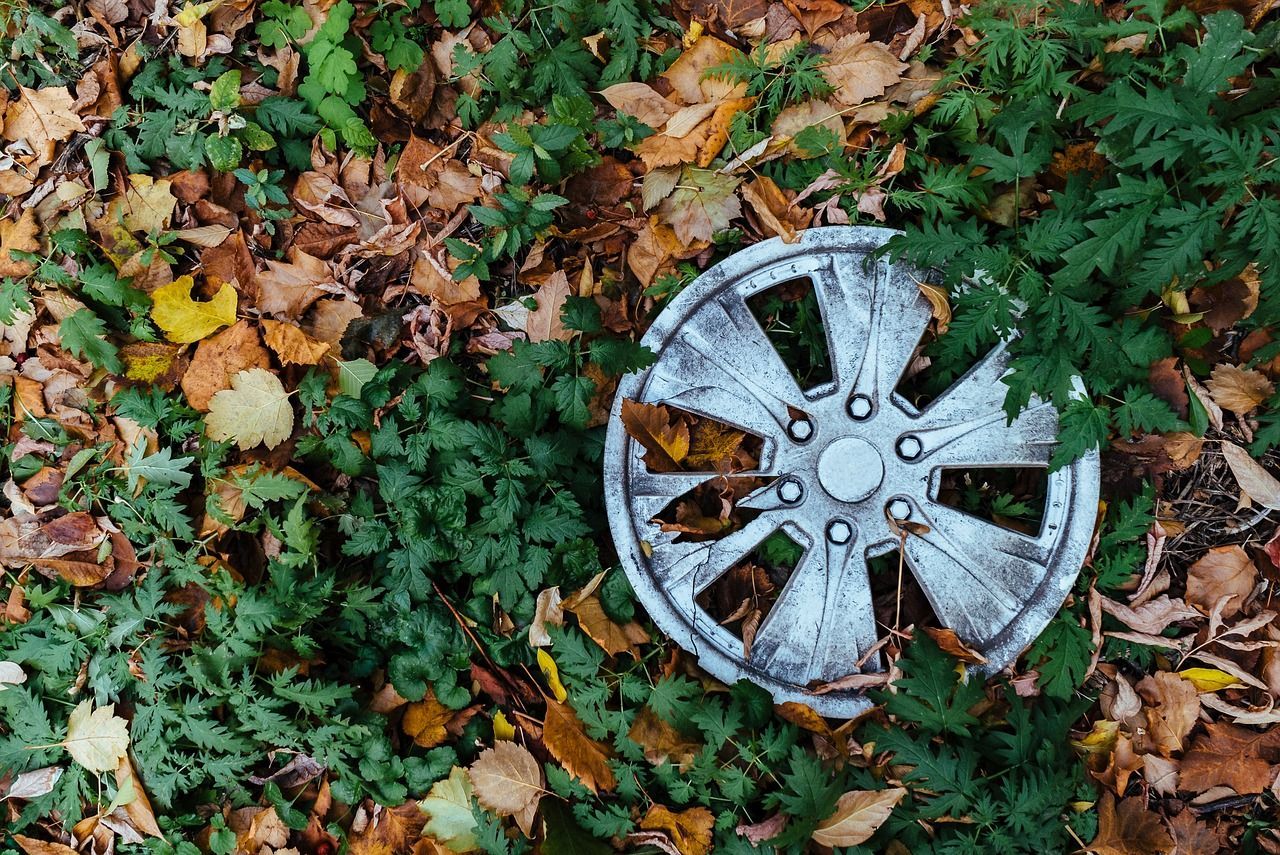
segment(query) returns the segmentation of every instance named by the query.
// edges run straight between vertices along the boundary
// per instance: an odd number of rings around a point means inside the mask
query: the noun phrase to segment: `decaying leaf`
[[[1117,804],[1113,794],[1106,792],[1099,804],[1098,831],[1093,841],[1088,844],[1088,850],[1099,855],[1167,855],[1174,843],[1156,813],[1146,811],[1146,798],[1141,796],[1123,799]]]
[[[128,723],[114,713],[114,704],[95,709],[90,699],[81,702],[74,708],[68,721],[67,735],[62,744],[77,763],[89,772],[102,772],[115,771],[120,761],[124,758],[129,745]]]
[[[669,472],[680,471],[681,465],[690,448],[690,433],[687,424],[678,421],[673,425],[666,406],[643,403],[627,399],[622,402],[621,416],[628,435],[647,450],[643,460],[651,470],[657,472]]]
[[[474,831],[476,823],[472,810],[472,792],[471,781],[465,769],[454,766],[448,777],[435,783],[426,797],[419,804],[428,817],[424,831],[454,852],[459,853],[474,851],[477,847]]]
[[[502,816],[515,816],[527,835],[532,827],[531,819],[544,792],[541,766],[535,757],[522,746],[510,741],[499,741],[494,746],[483,751],[468,770],[476,799],[481,806]]]
[[[1257,370],[1237,367],[1227,364],[1219,364],[1214,369],[1206,385],[1215,403],[1224,409],[1241,415],[1250,413],[1274,393],[1274,386],[1266,376]]]
[[[1221,614],[1225,618],[1229,618],[1239,613],[1247,597],[1251,594],[1256,583],[1258,572],[1256,567],[1242,548],[1238,544],[1212,548],[1188,569],[1186,598],[1189,603],[1199,606],[1208,614],[1223,596],[1232,597]]]
[[[880,790],[846,792],[840,797],[834,813],[822,821],[814,832],[812,839],[819,844],[834,847],[856,846],[868,840],[883,823],[907,792],[904,788],[897,787]]]
[[[543,736],[547,748],[566,770],[593,792],[614,790],[617,783],[614,773],[608,764],[609,753],[606,747],[589,738],[584,731],[582,723],[574,711],[567,703],[548,700]]]
[[[1272,510],[1280,510],[1280,482],[1258,463],[1246,450],[1227,440],[1221,442],[1221,450],[1242,491],[1256,503]]]
[[[677,812],[671,810],[661,804],[653,804],[640,822],[640,828],[644,830],[665,832],[680,855],[705,855],[711,848],[715,816],[704,807],[696,807]]]

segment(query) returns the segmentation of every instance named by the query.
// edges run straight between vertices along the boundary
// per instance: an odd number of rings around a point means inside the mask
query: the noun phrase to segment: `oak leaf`
[[[536,758],[523,746],[511,741],[499,741],[493,747],[483,751],[469,769],[469,773],[474,793],[481,806],[501,816],[514,816],[523,831],[529,836],[532,829],[532,820],[544,791],[541,767]]]
[[[1093,841],[1089,843],[1087,849],[1096,855],[1168,855],[1173,845],[1173,840],[1163,826],[1158,815],[1146,810],[1146,798],[1142,796],[1121,800],[1118,806],[1113,795],[1107,791],[1099,802],[1098,831]]]
[[[578,716],[567,703],[552,700],[548,700],[543,735],[546,747],[568,772],[594,793],[613,790],[617,783],[614,773],[608,764],[608,748],[588,737]]]
[[[640,823],[640,828],[647,831],[658,831],[665,832],[681,855],[705,855],[710,850],[715,817],[709,810],[703,807],[695,807],[683,811],[675,812],[660,804],[653,804]]]
[[[265,369],[255,368],[237,373],[231,380],[232,388],[216,393],[209,402],[210,411],[206,419],[206,431],[211,438],[219,441],[233,439],[241,450],[247,450],[261,443],[269,449],[276,447],[289,436],[293,429],[294,417],[288,394],[277,377]]]
[[[1214,369],[1206,384],[1215,403],[1224,409],[1243,415],[1251,412],[1274,393],[1274,386],[1266,376],[1257,370],[1242,368],[1226,364],[1219,364]]]
[[[125,757],[129,745],[128,722],[114,714],[114,704],[95,709],[92,700],[85,700],[76,706],[69,718],[66,739],[61,743],[76,762],[89,772],[115,771],[121,759]]]
[[[882,96],[887,88],[897,83],[909,66],[896,58],[884,44],[869,41],[866,33],[854,32],[840,38],[829,51],[822,67],[825,78],[835,89],[832,98],[841,104],[849,106]]]
[[[847,847],[859,845],[869,839],[884,822],[906,793],[906,789],[898,787],[881,790],[847,792],[841,795],[833,814],[822,821],[813,833],[812,839],[822,845],[834,847]]]
[[[1222,612],[1222,617],[1229,618],[1239,613],[1246,598],[1252,593],[1258,577],[1258,570],[1243,549],[1238,544],[1212,548],[1187,570],[1186,600],[1190,603],[1201,607],[1206,613],[1211,612],[1222,596],[1233,595]]]
[[[49,143],[67,140],[73,133],[85,131],[83,123],[73,109],[74,99],[66,86],[47,87],[38,90],[19,85],[17,99],[10,103],[3,124],[3,136],[8,141],[26,140],[34,148],[41,147]]]
[[[1280,759],[1280,728],[1262,733],[1227,723],[1209,722],[1205,725],[1207,733],[1198,737],[1183,758],[1179,779],[1179,790],[1198,793],[1218,785],[1227,785],[1240,794],[1261,793],[1272,779],[1272,764]]]
[[[687,424],[679,420],[673,425],[667,407],[623,399],[620,416],[628,435],[646,449],[643,459],[647,467],[654,472],[673,472],[682,470],[681,463],[690,451],[690,432]]]
[[[195,280],[189,275],[185,275],[153,292],[151,317],[171,342],[190,343],[204,339],[223,326],[228,326],[236,322],[237,296],[235,288],[225,282],[212,299],[206,302],[197,302],[190,297]]]
[[[267,319],[263,319],[264,338],[268,346],[272,349],[283,364],[318,365],[329,352],[330,343],[313,339],[294,324]]]

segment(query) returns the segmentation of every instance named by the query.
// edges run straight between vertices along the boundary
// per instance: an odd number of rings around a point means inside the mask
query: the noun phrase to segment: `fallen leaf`
[[[419,804],[429,818],[423,830],[454,852],[461,853],[473,851],[477,848],[475,833],[476,822],[472,810],[472,799],[471,782],[465,769],[455,766],[448,777],[436,782],[431,788],[427,796]]]
[[[668,409],[664,406],[624,399],[621,408],[621,419],[628,435],[646,449],[643,459],[647,467],[653,472],[671,472],[682,471],[681,463],[689,452],[691,439],[688,425],[681,420],[672,425]]]
[[[42,147],[50,143],[69,139],[72,134],[86,130],[83,123],[74,110],[74,99],[66,86],[47,87],[38,90],[19,85],[16,100],[10,102],[3,124],[3,137],[10,141],[26,140],[33,148]]]
[[[18,685],[23,683],[27,680],[27,675],[19,664],[11,661],[0,661],[0,691],[2,691],[9,685]]]
[[[540,591],[536,599],[535,614],[529,626],[529,643],[531,647],[549,647],[552,643],[552,639],[548,631],[547,626],[563,626],[564,620],[563,612],[560,607],[561,595],[558,587],[553,587]]]
[[[1089,843],[1087,849],[1096,855],[1168,855],[1173,845],[1173,840],[1163,826],[1157,814],[1146,810],[1146,796],[1133,797],[1121,800],[1117,806],[1115,798],[1110,792],[1105,792],[1099,804],[1098,813],[1098,831],[1093,841]]]
[[[906,794],[906,789],[899,787],[881,790],[863,791],[849,791],[840,796],[835,811],[818,825],[812,836],[813,841],[824,846],[837,847],[855,846],[867,841],[887,819],[894,808]]]
[[[1271,783],[1271,765],[1280,760],[1280,728],[1261,733],[1235,725],[1218,722],[1208,722],[1205,726],[1207,732],[1197,738],[1183,759],[1179,777],[1179,790],[1199,793],[1217,785],[1227,785],[1240,794],[1260,793]]]
[[[112,210],[113,217],[119,217],[128,231],[146,234],[158,234],[168,227],[178,200],[173,196],[171,179],[153,178],[149,175],[133,174],[128,177],[129,187],[122,198],[113,203]]]
[[[240,372],[256,368],[266,369],[271,365],[269,353],[262,343],[258,329],[247,320],[240,320],[228,328],[199,342],[187,370],[181,380],[181,387],[190,405],[201,412],[208,412],[210,399],[218,392],[231,388],[231,378]]]
[[[211,300],[197,302],[190,295],[195,282],[191,276],[186,275],[152,293],[153,306],[150,315],[171,342],[192,343],[205,338],[221,327],[236,323],[237,296],[236,289],[225,282]]]
[[[28,275],[36,268],[33,262],[16,258],[10,251],[16,251],[34,253],[40,249],[39,228],[33,208],[27,208],[16,221],[6,218],[0,219],[0,277],[20,278]]]
[[[522,746],[510,741],[500,741],[480,754],[469,770],[474,795],[481,806],[501,816],[516,816],[519,823],[523,817],[531,818],[544,792],[541,766],[535,757]],[[521,827],[528,836],[532,826],[522,822]]]
[[[422,807],[416,801],[408,801],[394,808],[378,805],[373,808],[373,813],[364,827],[348,837],[348,855],[400,855],[409,851],[421,834],[427,818]],[[281,855],[288,850],[277,850],[275,855]]]
[[[1227,845],[1225,836],[1219,829],[1211,828],[1196,817],[1195,811],[1185,809],[1176,815],[1167,819],[1167,823],[1175,843],[1174,855],[1215,855]]]
[[[1218,669],[1194,667],[1181,670],[1177,672],[1179,676],[1191,682],[1199,692],[1215,692],[1223,689],[1242,685],[1234,676]]]
[[[1257,581],[1258,571],[1244,550],[1238,545],[1214,547],[1188,568],[1186,600],[1209,613],[1221,598],[1228,595],[1234,595],[1222,612],[1222,618],[1229,618],[1239,613],[1245,600],[1252,592]]]
[[[547,748],[566,770],[594,793],[613,790],[617,783],[615,776],[608,764],[608,749],[586,736],[582,723],[572,708],[566,703],[548,700],[543,735]]]
[[[807,227],[812,217],[812,213],[808,208],[792,207],[780,188],[768,176],[759,176],[742,186],[742,197],[750,206],[767,232],[779,237],[786,243],[793,243],[799,239],[799,231]]]
[[[742,179],[709,170],[685,167],[675,190],[658,205],[656,213],[661,220],[672,227],[678,239],[687,246],[699,240],[710,241],[715,233],[728,227],[731,220],[742,214],[741,204],[734,192]]]
[[[612,107],[620,112],[632,116],[652,128],[661,128],[680,107],[659,94],[649,85],[638,82],[622,82],[606,88],[600,93]]]
[[[530,342],[538,342],[550,340],[568,341],[575,334],[564,327],[561,317],[561,313],[567,299],[573,292],[572,287],[563,271],[557,270],[539,288],[533,296],[537,304],[537,309],[530,311],[526,317],[525,330]]]
[[[125,757],[129,745],[128,722],[114,714],[114,704],[95,709],[92,700],[85,700],[76,706],[69,717],[67,735],[62,744],[77,763],[88,771],[97,773],[115,771],[121,759]]]
[[[974,664],[984,664],[988,661],[984,656],[965,645],[954,631],[948,628],[923,627],[924,631],[938,646],[945,653],[963,662]]]
[[[294,324],[267,319],[263,319],[264,338],[268,346],[272,349],[283,364],[318,365],[329,352],[330,346],[328,342],[319,341],[309,336]]]
[[[639,824],[642,830],[666,832],[680,855],[705,855],[711,848],[715,816],[705,807],[697,807],[675,812],[660,804],[653,804]]]
[[[1224,409],[1242,415],[1249,413],[1274,393],[1274,386],[1266,376],[1258,371],[1220,363],[1214,369],[1206,385],[1215,403]]]
[[[13,838],[26,855],[80,855],[76,849],[61,843],[41,840],[22,835],[14,834]]]
[[[594,594],[579,599],[575,598],[574,605],[565,605],[565,610],[570,611],[578,618],[580,628],[594,641],[611,656],[626,652],[639,659],[637,645],[647,643],[650,639],[648,634],[639,623],[632,621],[624,625],[616,623],[606,615],[598,597]]]
[[[536,661],[548,684],[556,701],[563,702],[567,699],[567,693],[560,679],[558,667],[553,658],[545,649],[539,648],[536,652]]]
[[[64,772],[63,766],[49,766],[20,773],[5,790],[0,790],[0,799],[19,799],[30,800],[51,793]]]
[[[841,104],[849,106],[882,96],[887,88],[897,83],[909,66],[895,57],[884,44],[869,41],[866,33],[854,32],[839,38],[827,54],[823,67],[824,76],[835,89],[832,98]]]
[[[708,76],[709,69],[744,57],[741,51],[714,37],[702,36],[673,62],[662,75],[686,104],[696,104],[742,97],[746,90],[746,84],[737,82],[726,75]]]
[[[121,757],[115,770],[115,776],[118,792],[132,791],[133,796],[122,808],[131,825],[142,834],[163,839],[164,835],[159,827],[149,798],[126,753]]]
[[[261,443],[269,449],[276,447],[290,435],[293,429],[294,415],[287,392],[277,377],[265,369],[255,368],[237,373],[231,380],[231,388],[216,393],[209,402],[210,411],[205,421],[207,435],[218,441],[233,439],[241,450],[247,450]]]
[[[1243,448],[1227,440],[1221,442],[1221,450],[1242,491],[1252,500],[1258,504],[1273,510],[1280,510],[1280,482],[1265,469]]]
[[[445,742],[448,737],[446,726],[454,715],[454,711],[446,707],[438,701],[433,691],[429,690],[426,696],[422,701],[407,704],[401,723],[401,730],[413,739],[416,744],[424,748],[432,748]]]

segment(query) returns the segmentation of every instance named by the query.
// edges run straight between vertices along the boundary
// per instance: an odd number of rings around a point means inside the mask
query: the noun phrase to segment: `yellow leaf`
[[[492,716],[492,723],[495,740],[513,740],[515,736],[515,729],[503,712],[499,711]]]
[[[1195,667],[1176,672],[1182,677],[1190,682],[1201,692],[1215,692],[1226,688],[1242,686],[1241,682],[1232,675],[1218,669]]]
[[[835,812],[823,821],[813,833],[812,839],[819,844],[832,847],[847,847],[859,845],[869,839],[889,816],[893,809],[906,793],[905,788],[891,788],[883,790],[845,792],[839,799]]]
[[[327,342],[319,341],[309,336],[294,324],[263,319],[264,337],[267,344],[277,355],[283,364],[318,365],[328,353],[330,346]]]
[[[639,824],[642,830],[665,832],[671,839],[672,843],[681,855],[706,855],[711,848],[715,818],[707,808],[696,807],[675,813],[661,804],[653,804]]]
[[[287,393],[277,376],[264,369],[255,368],[237,373],[231,380],[231,388],[216,393],[209,402],[209,413],[206,419],[206,432],[211,438],[219,441],[233,439],[242,451],[262,443],[270,450],[283,442],[293,430],[294,416]]]
[[[221,327],[233,324],[236,318],[237,294],[233,286],[225,282],[211,301],[205,302],[194,301],[191,297],[191,290],[194,284],[192,277],[188,275],[179,278],[173,282],[156,290],[152,295],[153,303],[151,314],[153,319],[170,341],[181,343],[191,343],[205,338]]]
[[[171,192],[172,182],[167,179],[154,179],[148,175],[135,174],[128,177],[130,185],[123,198],[113,202],[112,212],[122,220],[125,228],[132,232],[154,234],[164,230],[169,224],[178,199]]]
[[[115,772],[121,758],[125,756],[129,745],[128,724],[124,719],[114,715],[114,704],[94,710],[92,700],[84,700],[73,710],[68,721],[67,737],[62,744],[77,763],[90,772]]]
[[[453,717],[453,711],[442,705],[436,698],[434,691],[429,690],[423,701],[411,703],[406,707],[401,723],[402,730],[413,739],[415,743],[424,748],[431,748],[441,744],[449,737],[445,726]]]
[[[553,658],[544,649],[537,649],[537,663],[547,681],[556,701],[563,703],[567,697],[567,693],[559,677],[558,668]]]

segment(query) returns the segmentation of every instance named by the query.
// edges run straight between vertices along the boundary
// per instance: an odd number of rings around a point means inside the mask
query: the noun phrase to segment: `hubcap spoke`
[[[944,505],[929,503],[919,509],[928,530],[908,536],[903,544],[906,558],[940,620],[968,643],[981,644],[992,638],[1018,614],[1043,581],[1050,551],[1036,539],[1001,527]]]
[[[749,661],[754,666],[785,677],[796,684],[805,685],[815,681],[829,681],[856,671],[856,662],[876,643],[877,636],[866,564],[857,538],[839,546],[824,538],[810,548],[797,566],[754,638]],[[868,670],[880,670],[877,657],[867,665]]]
[[[694,598],[713,583],[780,526],[782,520],[780,512],[762,514],[740,529],[718,540],[697,542],[676,542],[655,544],[651,561],[655,577],[674,601],[685,604],[691,611],[695,607]]]

